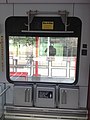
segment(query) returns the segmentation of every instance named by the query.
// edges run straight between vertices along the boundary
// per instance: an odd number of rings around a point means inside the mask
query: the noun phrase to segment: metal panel
[[[79,17],[82,21],[82,31],[81,42],[82,40],[81,49],[83,44],[87,44],[87,56],[81,56],[80,61],[79,74],[79,78],[78,85],[81,86],[80,89],[80,102],[79,100],[80,104],[80,107],[86,108],[87,104],[87,99],[88,83],[89,70],[90,60],[90,14],[89,16],[90,12],[89,14],[90,8],[90,4],[75,4],[74,9],[75,9],[74,14],[74,15],[78,17],[79,15]]]
[[[55,88],[53,87],[37,87],[36,90],[36,95],[35,102],[35,106],[42,107],[55,107]]]
[[[88,0],[67,0],[69,1],[65,0],[36,0],[38,1],[34,0],[8,0],[9,3],[90,3],[90,1]]]
[[[13,15],[13,5],[9,4],[0,4],[0,17],[1,15],[0,20],[0,24],[1,25],[0,28],[1,26],[0,31],[1,34],[5,32],[5,22],[6,18],[12,15]]]
[[[6,3],[6,0],[0,0],[0,3]]]
[[[27,106],[32,106],[32,87],[28,86],[27,87],[25,86],[14,86],[14,105]]]
[[[89,62],[90,56],[90,25],[89,27],[90,23],[90,17],[89,13],[90,9],[90,5],[88,4],[78,4],[80,5],[76,4],[75,3],[74,10],[75,8],[74,15],[80,18],[82,22],[82,32],[81,36],[82,34],[81,39],[82,43],[81,44],[81,50],[83,45],[83,44],[87,44],[87,56],[81,56],[80,63],[80,68],[79,72],[80,70],[79,75],[80,73],[79,78],[79,85],[82,86],[87,86],[88,84],[88,78],[89,72],[89,68],[90,60]]]
[[[87,99],[88,87],[81,86],[80,89],[80,96],[79,101],[80,105],[78,105],[82,108],[86,108],[87,106]]]
[[[3,95],[1,94],[0,97],[0,120],[3,116],[4,112],[4,103],[5,105],[4,101],[5,95]],[[0,83],[0,93],[3,93],[2,92],[4,88],[4,84],[2,83]]]
[[[26,12],[30,10],[34,10],[43,11],[54,11],[63,10],[67,10],[69,12],[69,16],[72,16],[73,14],[73,4],[15,4],[14,7],[14,15],[20,15],[18,16],[27,15]]]
[[[10,87],[11,88],[7,91],[6,98],[6,104],[13,104],[13,84],[7,84],[6,83],[6,87],[9,85]]]
[[[8,105],[4,107],[5,109],[5,116],[6,120],[14,120],[12,119],[17,120],[58,120],[56,119],[61,120],[87,120],[87,110],[83,109],[59,109],[55,108],[57,109],[47,108],[42,108],[38,107],[40,108],[32,107],[20,107],[9,105],[8,107]]]
[[[6,18],[12,15],[13,15],[13,5],[9,4],[0,4],[0,35],[5,36],[5,22]],[[4,53],[4,72],[1,72],[0,75],[0,81],[4,82],[5,80],[6,82],[6,77],[5,72],[6,68],[5,63],[6,65],[5,59],[6,61],[5,56],[5,50],[3,51]],[[6,45],[2,46],[5,47],[5,46]],[[1,1],[2,0],[0,0],[0,1]],[[5,48],[4,47],[4,49],[5,49]]]
[[[59,103],[59,108],[72,108],[72,109],[80,107],[78,105],[79,94],[78,96],[78,89],[68,88],[60,88],[60,90],[59,97],[60,95],[59,101],[60,105]]]
[[[1,117],[3,112],[1,111],[3,111],[2,108],[2,95],[0,98],[0,119]],[[0,94],[2,91],[1,85],[0,84]]]

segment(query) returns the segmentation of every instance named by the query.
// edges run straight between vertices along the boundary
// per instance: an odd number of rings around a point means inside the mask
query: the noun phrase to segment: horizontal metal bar
[[[37,118],[37,117],[42,118],[55,118],[53,119],[60,118],[76,118],[83,119],[87,119],[88,111],[87,110],[79,109],[74,110],[76,109],[54,109],[44,108],[40,108],[28,107],[30,108],[26,107],[18,107],[10,106],[6,106],[6,113],[5,114],[6,116],[13,115],[20,116],[18,115],[23,116],[27,116]]]
[[[10,106],[6,106],[5,117],[6,118],[13,120],[11,119],[14,118],[16,120],[58,120],[56,119],[61,120],[66,120],[70,119],[71,120],[75,119],[76,120],[76,119],[81,120],[87,120],[88,114],[87,110],[79,109],[75,110],[71,109],[72,110],[68,109],[69,110],[65,109],[56,109],[42,108],[26,107],[20,107]],[[59,114],[56,114],[57,113]]]
[[[52,113],[50,112],[56,113],[60,113],[58,114],[63,113],[70,113],[71,114],[72,113],[77,114],[81,113],[79,114],[87,114],[87,109],[59,109],[61,108],[57,109],[59,108],[55,109],[47,108],[43,108],[29,107],[22,107],[20,106],[16,107],[18,106],[9,105],[8,107],[8,105],[4,107],[6,107],[6,110],[10,111],[9,110],[13,111],[13,110],[17,111],[18,110],[23,111],[21,110],[25,111],[36,112],[41,112],[39,113],[44,112],[50,113],[48,112]]]
[[[1,92],[0,95],[1,96],[11,87],[9,86]]]
[[[15,118],[20,119],[21,118],[25,120],[25,119],[28,120],[26,119],[33,120],[31,119],[38,120],[53,120],[60,119],[58,120],[63,119],[63,120],[66,119],[74,119],[83,120],[87,120],[87,115],[86,117],[80,116],[74,116],[70,115],[72,116],[65,115],[67,116],[62,115],[58,116],[50,116],[42,115],[44,116],[39,115],[29,114],[24,114],[16,113],[18,114],[14,113],[8,113],[10,114],[5,113],[5,118],[12,118],[17,119]]]
[[[42,14],[40,15],[47,14],[45,15],[50,14],[54,14],[61,15],[68,14],[70,13],[65,10],[63,11],[58,10],[60,11],[36,11],[38,10],[34,11],[31,10],[26,13],[28,14],[32,14],[30,15],[34,14],[37,15],[38,14]]]
[[[65,34],[70,33],[74,33],[74,31],[33,31],[23,30],[20,32],[25,33],[67,33]]]

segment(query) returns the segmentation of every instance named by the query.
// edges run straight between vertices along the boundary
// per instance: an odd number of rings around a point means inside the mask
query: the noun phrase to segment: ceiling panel
[[[27,15],[26,12],[30,10],[34,10],[43,11],[54,11],[63,10],[61,11],[66,10],[68,11],[70,16],[74,15],[73,14],[73,4],[53,4],[55,5],[51,4],[15,4],[14,7],[14,15],[19,15],[20,16]]]
[[[8,0],[8,3],[90,3],[90,0]]]

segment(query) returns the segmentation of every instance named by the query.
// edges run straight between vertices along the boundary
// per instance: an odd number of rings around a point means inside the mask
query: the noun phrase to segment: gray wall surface
[[[47,0],[46,1],[42,1],[42,3],[41,4],[41,0],[38,0],[38,3],[35,3],[35,0],[30,1],[28,0],[24,1],[26,0],[0,0],[0,35],[4,36],[4,67],[4,71],[0,73],[0,81],[5,82],[8,84],[6,77],[6,69],[5,46],[5,21],[7,17],[12,16],[21,16],[25,15],[26,17],[26,12],[30,10],[48,11],[52,11],[65,10],[69,11],[69,16],[73,16],[78,17],[81,19],[82,23],[82,28],[81,45],[81,50],[82,48],[82,44],[84,44],[84,43],[88,45],[87,47],[88,51],[87,56],[81,56],[80,58],[80,62],[79,71],[80,69],[79,75],[79,77],[78,84],[76,85],[80,86],[80,102],[79,100],[80,106],[85,108],[87,104],[87,98],[88,82],[90,58],[90,50],[89,52],[90,46],[90,12],[90,5],[88,0],[78,0],[80,1],[74,0],[69,0],[67,4],[66,1],[66,0],[61,1],[57,0],[55,1],[53,0],[51,3],[51,0],[49,0],[47,3]],[[13,104],[13,86],[14,85],[10,84],[11,86],[11,90],[10,88],[8,92],[7,90],[7,94],[6,99],[7,97],[7,103]],[[85,3],[87,4],[82,4]],[[7,3],[8,1],[8,5]]]

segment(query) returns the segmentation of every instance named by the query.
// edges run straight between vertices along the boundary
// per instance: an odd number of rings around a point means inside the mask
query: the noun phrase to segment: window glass
[[[78,37],[43,37],[17,36],[9,36],[9,75],[11,80],[16,81],[31,81],[42,82],[46,82],[65,83],[72,83],[75,81],[76,75],[76,67],[77,51],[78,41]]]

